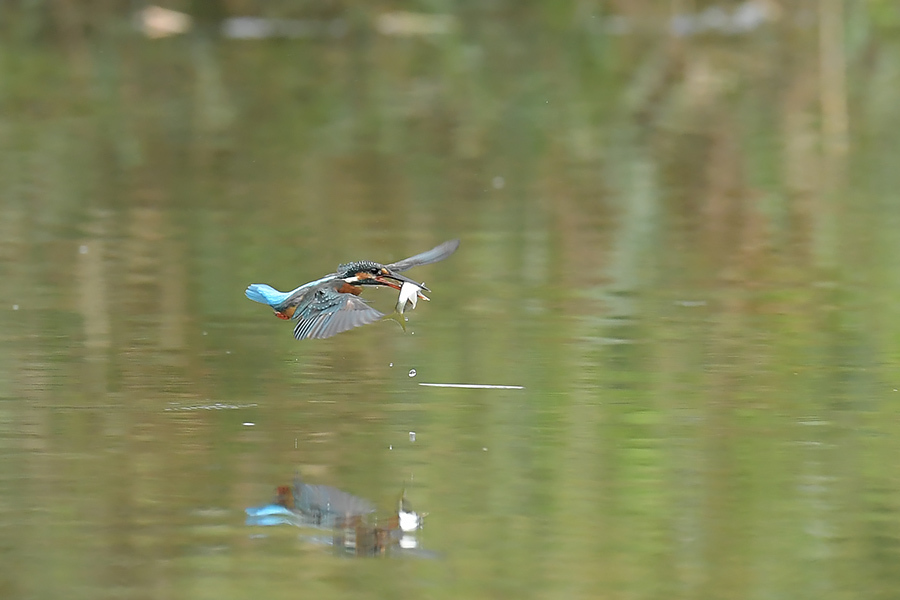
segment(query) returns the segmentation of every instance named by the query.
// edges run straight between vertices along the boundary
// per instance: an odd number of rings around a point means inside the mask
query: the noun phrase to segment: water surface
[[[675,36],[666,26],[671,15],[624,6],[616,22],[584,2],[525,9],[508,3],[442,12],[454,26],[439,33],[398,35],[378,29],[379,8],[289,16],[347,23],[341,35],[252,40],[223,39],[214,15],[195,15],[194,27],[183,35],[150,41],[132,29],[129,14],[65,14],[18,6],[3,44],[4,85],[0,98],[0,537],[0,595],[6,598],[466,597],[471,598],[891,598],[900,587],[900,424],[898,402],[900,218],[896,87],[900,65],[892,3],[773,15],[749,31]],[[295,342],[288,325],[242,295],[247,284],[262,281],[287,290],[357,258],[391,262],[455,237],[463,243],[453,258],[408,272],[434,291],[409,316],[406,334],[393,322],[376,323],[324,341]],[[391,512],[402,490],[427,519],[420,537],[428,558],[347,559],[291,527],[247,527],[243,509],[266,503],[298,471],[312,484],[335,486]],[[437,388],[419,383],[490,384],[524,389]],[[387,312],[397,300],[391,291],[369,294]]]

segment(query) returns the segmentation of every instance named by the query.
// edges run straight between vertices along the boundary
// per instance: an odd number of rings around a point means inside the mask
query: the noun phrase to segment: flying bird
[[[285,320],[295,320],[294,337],[298,339],[324,339],[353,328],[372,323],[386,316],[359,296],[366,286],[381,286],[402,290],[398,304],[398,312],[402,312],[407,302],[415,306],[415,299],[427,299],[420,290],[430,291],[425,285],[399,274],[408,269],[441,261],[453,254],[459,246],[459,239],[453,239],[445,242],[427,251],[387,265],[371,261],[358,261],[340,265],[336,272],[304,284],[288,292],[281,292],[266,284],[251,284],[244,293],[249,299],[270,306],[278,317]]]

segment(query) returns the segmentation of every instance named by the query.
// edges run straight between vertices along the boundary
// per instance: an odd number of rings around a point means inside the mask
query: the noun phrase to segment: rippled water
[[[8,79],[0,125],[0,558],[0,598],[488,597],[741,597],[892,598],[900,585],[900,419],[897,188],[894,90],[900,55],[883,37],[889,12],[848,7],[846,15],[804,13],[724,37],[667,38],[664,15],[627,14],[628,23],[646,24],[609,37],[567,3],[556,9],[456,14],[448,31],[403,37],[367,29],[366,14],[345,16],[350,29],[339,39],[220,40],[201,27],[165,40],[142,40],[112,14],[90,35],[75,22],[51,21],[44,38],[22,20],[5,44]],[[247,283],[264,282],[287,290],[352,260],[396,261],[455,236],[463,242],[451,259],[406,273],[432,289],[431,300],[407,311],[406,330],[388,320],[322,340],[294,341],[290,325],[242,296]],[[395,518],[401,494],[425,517],[413,551],[363,558],[334,550],[352,534],[304,522],[248,523],[245,508],[265,506],[298,473],[317,490],[339,490],[376,507],[371,530]],[[834,28],[859,37],[862,20],[870,26],[864,49],[829,45]],[[365,293],[385,313],[396,304],[395,292]],[[846,74],[818,68],[845,61]]]

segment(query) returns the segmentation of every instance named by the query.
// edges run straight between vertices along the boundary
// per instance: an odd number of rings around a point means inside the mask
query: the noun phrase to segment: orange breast
[[[294,502],[292,490],[291,486],[279,486],[277,489],[277,497],[276,504],[286,508],[293,509],[294,507]]]
[[[363,289],[359,286],[355,286],[349,283],[344,282],[338,290],[339,293],[348,293],[356,295],[360,295]]]

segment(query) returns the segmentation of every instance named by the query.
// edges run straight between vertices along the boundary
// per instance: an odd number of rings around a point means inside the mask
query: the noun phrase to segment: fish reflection
[[[333,544],[336,549],[350,555],[363,556],[385,555],[387,552],[413,554],[420,557],[433,557],[437,556],[421,548],[415,533],[423,527],[423,520],[427,513],[416,513],[405,496],[405,490],[398,504],[397,512],[386,518],[370,521],[359,519],[354,520],[334,529]]]
[[[358,556],[374,556],[399,553],[428,557],[434,555],[420,548],[416,532],[422,529],[425,513],[416,512],[407,498],[404,490],[398,503],[396,511],[386,516],[377,516],[374,504],[368,500],[348,493],[332,486],[306,484],[298,476],[292,486],[278,486],[274,501],[268,504],[246,509],[246,524],[254,526],[294,525],[298,527],[332,529],[331,545],[340,553]],[[317,542],[326,542],[320,537],[310,539]]]

